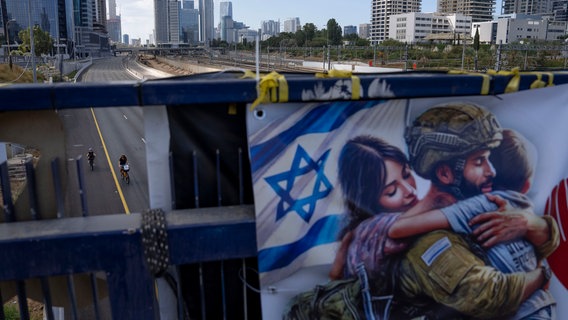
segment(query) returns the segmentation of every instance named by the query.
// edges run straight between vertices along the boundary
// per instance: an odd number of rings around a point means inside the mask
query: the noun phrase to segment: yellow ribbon
[[[550,72],[531,72],[528,74],[532,74],[536,75],[537,79],[531,84],[530,88],[533,89],[538,88],[542,88],[546,86],[554,86],[554,74]],[[548,83],[545,83],[542,79],[542,75],[547,75]]]
[[[257,106],[261,103],[274,102],[287,102],[289,93],[288,86],[287,82],[284,76],[277,73],[274,71],[260,78],[258,91],[259,93],[257,98],[251,105],[250,110],[252,111]]]
[[[487,74],[494,75],[499,75],[512,76],[512,77],[507,85],[505,89],[505,93],[510,93],[518,91],[520,83],[521,75],[518,67],[514,68],[510,71],[501,71],[497,72],[494,70],[488,70]]]
[[[316,78],[350,78],[351,80],[352,88],[351,99],[356,100],[360,99],[361,95],[361,88],[360,79],[358,76],[354,76],[351,71],[345,70],[339,70],[333,69],[325,73],[315,73]]]

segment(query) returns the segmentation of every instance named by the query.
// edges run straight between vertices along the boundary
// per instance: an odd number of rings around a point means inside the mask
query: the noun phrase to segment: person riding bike
[[[119,162],[118,160],[121,175],[123,176],[125,175],[124,168],[124,167],[127,163],[127,158],[124,154],[119,158]]]
[[[92,170],[93,166],[94,160],[96,156],[96,155],[91,147],[88,151],[87,154],[87,159],[89,164]]]

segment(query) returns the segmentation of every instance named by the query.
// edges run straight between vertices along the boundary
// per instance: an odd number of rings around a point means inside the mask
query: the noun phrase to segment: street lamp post
[[[35,51],[34,40],[32,23],[31,16],[31,0],[28,0],[28,20],[29,24],[30,40],[31,58],[32,64],[33,82],[36,83],[37,81],[36,69],[35,58]]]
[[[6,36],[9,60],[9,68],[12,69],[13,64],[12,62],[10,45],[11,45],[9,37],[10,33],[10,29],[9,27],[10,23],[15,21],[13,18],[12,20],[8,20],[6,23]]]

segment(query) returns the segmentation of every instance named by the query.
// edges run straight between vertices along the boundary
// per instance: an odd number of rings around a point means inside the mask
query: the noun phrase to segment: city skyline
[[[233,0],[232,3],[234,20],[244,23],[253,30],[259,29],[262,20],[284,21],[289,18],[299,17],[301,25],[308,23],[314,23],[318,29],[324,28],[329,19],[334,18],[341,27],[349,25],[359,26],[359,24],[370,22],[371,0],[356,0],[351,2],[343,0],[320,0],[300,1],[296,0],[288,1],[258,0]],[[141,39],[144,44],[154,28],[154,0],[116,0],[118,7],[118,11],[121,15],[122,33],[130,35],[130,39]],[[436,10],[436,0],[422,0],[422,11],[430,12]],[[215,28],[219,22],[219,3],[223,0],[214,0],[214,14]],[[196,9],[200,1],[195,1]],[[350,10],[340,10],[346,7]]]

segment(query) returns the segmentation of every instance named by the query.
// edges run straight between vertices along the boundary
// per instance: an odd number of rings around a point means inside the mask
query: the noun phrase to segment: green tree
[[[34,47],[35,55],[38,56],[45,54],[49,54],[52,50],[53,46],[53,40],[47,31],[44,31],[37,25],[33,27]],[[18,35],[22,43],[19,48],[23,52],[31,52],[31,43],[30,38],[29,27],[20,31]]]
[[[480,43],[479,28],[476,28],[476,32],[474,38],[473,47],[475,51],[474,64],[474,69],[477,70],[478,70],[478,52],[480,48]]]
[[[298,46],[304,46],[304,45],[306,42],[306,35],[304,31],[303,30],[299,30],[295,32],[294,38]]]
[[[342,33],[341,26],[337,23],[335,19],[331,18],[333,19],[328,20],[327,25],[328,36],[329,44],[332,45],[340,45],[342,42]]]
[[[306,23],[303,27],[303,33],[304,31],[306,41],[308,42],[312,41],[315,37],[316,35],[317,27],[312,23]]]

